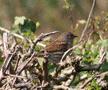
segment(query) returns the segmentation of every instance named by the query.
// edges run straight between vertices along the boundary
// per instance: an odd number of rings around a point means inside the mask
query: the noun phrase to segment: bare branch
[[[96,0],[93,0],[93,3],[89,14],[88,17],[86,24],[84,28],[80,39],[79,42],[81,42],[86,31],[88,27],[91,16],[92,16],[93,10],[95,6]]]

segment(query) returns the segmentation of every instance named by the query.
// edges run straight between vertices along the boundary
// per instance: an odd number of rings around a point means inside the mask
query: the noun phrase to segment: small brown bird
[[[41,51],[48,53],[47,54],[49,62],[55,63],[59,63],[60,60],[65,51],[72,47],[72,44],[75,37],[78,37],[74,35],[70,32],[66,32],[68,33],[64,33],[62,34],[56,39],[47,45],[44,50]]]

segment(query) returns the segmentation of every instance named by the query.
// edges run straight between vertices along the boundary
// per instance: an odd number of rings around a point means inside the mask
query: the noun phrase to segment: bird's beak
[[[75,36],[74,34],[74,38],[78,37],[79,36]]]

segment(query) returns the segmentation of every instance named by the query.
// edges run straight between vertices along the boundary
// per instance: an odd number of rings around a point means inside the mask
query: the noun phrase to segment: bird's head
[[[76,36],[70,32],[67,32],[64,38],[65,38],[66,41],[71,41],[69,42],[73,41],[73,39],[77,37],[78,36]]]

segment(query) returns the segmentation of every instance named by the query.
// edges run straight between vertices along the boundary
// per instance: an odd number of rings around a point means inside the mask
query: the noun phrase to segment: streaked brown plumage
[[[47,52],[48,58],[48,60],[54,63],[58,63],[60,60],[65,51],[69,49],[71,46],[72,48],[72,45],[73,41],[76,36],[71,33],[72,32],[68,32],[66,33],[61,34],[57,39],[56,39],[52,42],[47,45],[43,51],[46,52]]]

